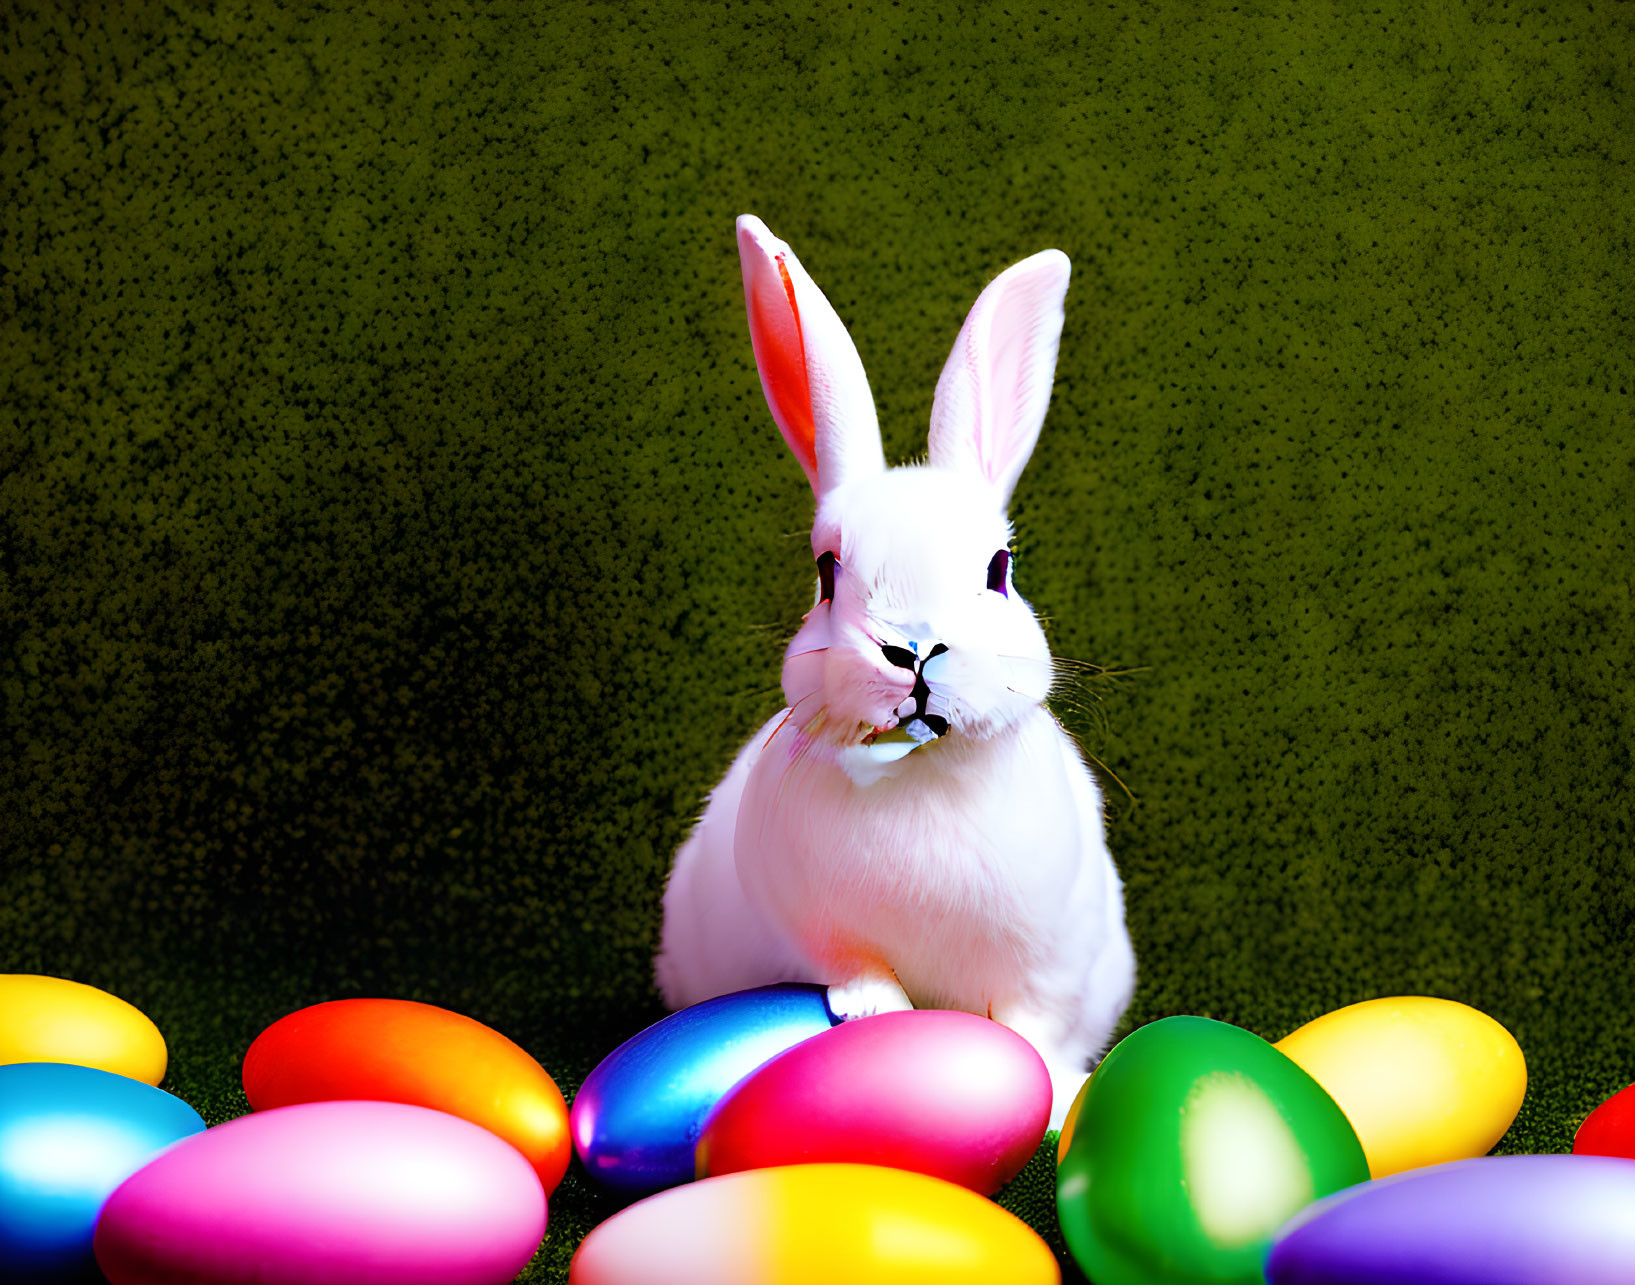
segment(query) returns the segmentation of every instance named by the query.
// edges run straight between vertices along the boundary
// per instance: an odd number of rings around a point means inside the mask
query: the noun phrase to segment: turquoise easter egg
[[[1262,1267],[1273,1236],[1288,1219],[1314,1200],[1370,1178],[1363,1149],[1341,1109],[1305,1071],[1251,1031],[1200,1017],[1173,1017],[1139,1028],[1113,1049],[1090,1077],[1070,1147],[1058,1171],[1058,1211],[1065,1241],[1080,1267],[1098,1285],[1252,1285],[1263,1281]]]
[[[77,1279],[96,1272],[92,1244],[96,1223],[107,1197],[125,1180],[171,1143],[204,1131],[204,1122],[192,1107],[168,1093],[136,1079],[95,1068],[65,1063],[17,1063],[0,1066],[0,1279],[44,1282]]]

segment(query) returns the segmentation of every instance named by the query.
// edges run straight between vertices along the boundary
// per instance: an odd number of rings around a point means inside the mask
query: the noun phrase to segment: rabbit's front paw
[[[828,986],[827,1003],[832,1014],[839,1022],[889,1012],[912,1010],[913,1006],[900,984],[891,976],[866,975],[842,984]]]

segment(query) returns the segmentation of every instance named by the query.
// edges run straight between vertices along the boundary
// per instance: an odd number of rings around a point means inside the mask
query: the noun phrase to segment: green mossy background
[[[1321,1011],[1378,994],[1428,993],[1476,1004],[1517,1034],[1533,1078],[1504,1150],[1564,1150],[1587,1110],[1635,1077],[1631,514],[1635,512],[1635,9],[1618,3],[925,5],[840,4],[8,5],[0,12],[0,629],[1,971],[44,971],[104,986],[150,1011],[172,1044],[171,1086],[216,1122],[244,1110],[237,1061],[260,1028],[297,1005],[359,993],[423,998],[487,1020],[533,1051],[569,1092],[602,1054],[661,1012],[648,977],[667,860],[742,738],[776,707],[780,646],[810,598],[809,495],[764,406],[747,337],[732,219],[753,211],[792,244],[851,330],[871,377],[890,458],[920,453],[937,371],[981,285],[1026,253],[1058,245],[1075,263],[1051,415],[1017,495],[1018,581],[1062,655],[1141,670],[1065,719],[1110,771],[1110,842],[1126,881],[1142,983],[1129,1021],[1201,1012],[1277,1037]],[[552,1232],[525,1280],[560,1280],[577,1239],[612,1207],[573,1174],[552,1206]],[[1008,1200],[1053,1235],[1045,1155]]]

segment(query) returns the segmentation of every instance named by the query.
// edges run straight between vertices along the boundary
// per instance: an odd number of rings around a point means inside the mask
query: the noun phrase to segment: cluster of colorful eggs
[[[1059,1282],[1058,1261],[1035,1231],[988,1199],[1032,1159],[1047,1130],[1052,1085],[1035,1050],[1005,1027],[969,1013],[918,1010],[835,1024],[819,987],[780,985],[721,997],[672,1015],[619,1046],[582,1084],[571,1109],[539,1063],[500,1033],[448,1010],[401,1000],[341,1000],[278,1020],[251,1044],[242,1072],[252,1113],[208,1129],[190,1106],[157,1088],[167,1065],[163,1037],[138,1010],[98,990],[53,978],[0,975],[0,1279],[71,1281],[100,1269],[114,1285],[387,1282],[501,1285],[527,1264],[545,1234],[546,1202],[576,1151],[587,1174],[633,1202],[592,1230],[572,1259],[571,1285],[665,1282]],[[1520,1048],[1498,1022],[1452,1001],[1401,997],[1352,1005],[1311,1022],[1275,1045],[1222,1021],[1180,1016],[1142,1026],[1108,1053],[1075,1100],[1058,1148],[1057,1208],[1067,1248],[1095,1285],[1233,1282],[1297,1285],[1631,1282],[1635,1265],[1635,1085],[1587,1119],[1569,1156],[1485,1157],[1519,1110],[1527,1080]]]
[[[94,988],[53,977],[0,975],[0,1280],[69,1281],[103,1276],[114,1285],[272,1283],[498,1285],[517,1276],[546,1233],[546,1198],[565,1173],[570,1157],[565,1099],[539,1063],[511,1041],[478,1022],[430,1005],[398,1000],[346,1000],[309,1007],[274,1023],[254,1042],[244,1062],[244,1087],[254,1112],[209,1129],[191,1107],[157,1087],[167,1067],[167,1048],[156,1026],[133,1006]]]
[[[590,1073],[575,1097],[571,1121],[574,1146],[588,1174],[638,1201],[592,1230],[570,1264],[570,1285],[632,1285],[636,1282],[709,1282],[713,1285],[784,1285],[819,1280],[875,1285],[902,1282],[1056,1282],[1061,1277],[1054,1255],[1032,1228],[987,1198],[1022,1170],[1044,1139],[1051,1106],[1051,1081],[1040,1057],[1024,1039],[990,1020],[968,1013],[930,1010],[884,1014],[836,1025],[819,986],[778,985],[715,998],[674,1014],[625,1042]]]
[[[1175,1285],[1202,1281],[1311,1285],[1607,1285],[1635,1278],[1635,1085],[1602,1105],[1581,1127],[1572,1155],[1486,1156],[1510,1126],[1523,1100],[1527,1076],[1521,1050],[1500,1023],[1462,1004],[1420,996],[1357,1003],[1320,1017],[1273,1045],[1240,1028],[1196,1017],[1173,1017],[1142,1027],[1115,1047],[1086,1082],[1064,1126],[1059,1153],[1057,1204],[1064,1239],[1094,1285]]]
[[[1591,1149],[1635,1157],[1635,1088],[1619,1127],[1606,1118],[1624,1094],[1587,1120],[1572,1156],[1486,1157],[1521,1108],[1527,1077],[1521,1050],[1502,1025],[1462,1003],[1410,996],[1369,1001],[1328,1013],[1274,1044],[1227,1022],[1174,1016],[1139,1028],[1112,1050],[1081,1088],[1058,1143],[1057,1210],[1066,1247],[1094,1285],[1410,1285],[1588,1285],[1635,1280],[1635,1159],[1588,1157]],[[804,1281],[796,1263],[824,1263],[823,1279],[1059,1281],[1058,1268],[1034,1233],[987,1202],[980,1214],[953,1193],[990,1194],[1019,1171],[1041,1138],[1050,1089],[1030,1048],[999,1054],[1009,1032],[968,1014],[903,1013],[829,1028],[819,992],[782,987],[724,997],[672,1016],[617,1049],[587,1080],[573,1104],[573,1143],[588,1172],[635,1195],[703,1179],[645,1199],[590,1233],[574,1262],[578,1285],[645,1280]],[[918,1191],[898,1178],[795,1176],[822,1163],[885,1166],[925,1175]],[[821,1223],[796,1217],[797,1201],[825,1211]],[[947,1246],[949,1259],[930,1264],[916,1256]],[[700,1265],[697,1277],[677,1271],[678,1257]]]

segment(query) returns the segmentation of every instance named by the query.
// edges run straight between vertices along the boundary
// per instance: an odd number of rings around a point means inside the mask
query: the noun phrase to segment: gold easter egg
[[[1084,1102],[1089,1083],[1088,1076],[1074,1098],[1065,1117],[1059,1137],[1056,1163],[1059,1166],[1065,1158],[1070,1146]]]
[[[64,979],[33,974],[0,974],[0,1064],[43,1062],[79,1064],[118,1074],[157,1086],[163,1078],[167,1064],[166,1042],[153,1022],[131,1004],[95,987]]]
[[[1373,999],[1335,1010],[1300,1027],[1274,1046],[1306,1071],[1337,1101],[1361,1141],[1373,1179],[1400,1171],[1485,1155],[1508,1129],[1522,1102],[1526,1087],[1526,1064],[1519,1045],[1503,1025],[1472,1007],[1449,1000],[1413,996]]]

